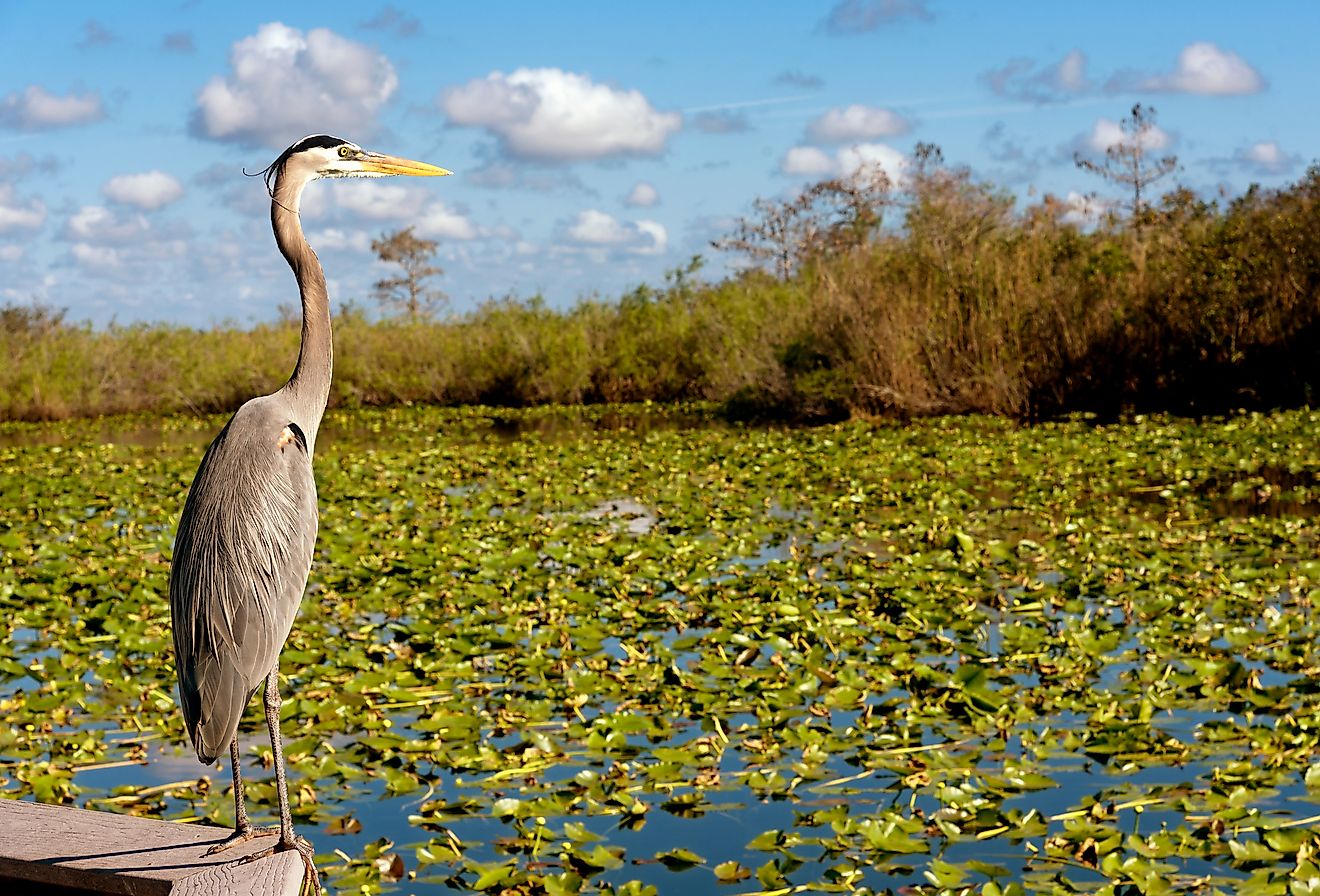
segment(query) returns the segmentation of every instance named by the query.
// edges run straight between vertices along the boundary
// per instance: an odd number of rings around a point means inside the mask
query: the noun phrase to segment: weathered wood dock
[[[242,865],[236,861],[272,844],[271,838],[259,838],[215,856],[206,856],[206,850],[229,835],[230,829],[192,824],[184,824],[0,798],[0,889],[6,896],[96,894],[219,896],[223,894],[254,894],[258,896],[297,896],[306,870],[297,852],[285,852]]]

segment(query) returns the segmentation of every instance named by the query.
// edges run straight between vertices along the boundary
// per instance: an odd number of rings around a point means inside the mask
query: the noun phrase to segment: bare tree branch
[[[1139,232],[1142,225],[1143,214],[1149,207],[1148,195],[1152,185],[1175,171],[1179,165],[1175,155],[1152,158],[1148,147],[1149,137],[1155,130],[1156,109],[1138,103],[1133,106],[1130,116],[1119,122],[1124,137],[1106,149],[1103,162],[1085,158],[1079,152],[1073,156],[1077,167],[1130,190],[1133,198],[1126,205]]]
[[[759,199],[754,202],[754,216],[738,220],[734,233],[711,242],[716,249],[743,254],[757,264],[769,264],[780,279],[789,279],[802,263],[815,257],[843,252],[869,243],[882,226],[884,209],[892,203],[890,179],[879,166],[866,166],[849,176],[832,178],[812,185],[793,198],[782,201]]]

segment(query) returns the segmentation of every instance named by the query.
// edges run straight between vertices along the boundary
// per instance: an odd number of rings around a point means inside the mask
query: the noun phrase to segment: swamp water
[[[295,815],[332,892],[659,893],[929,892],[1320,893],[1320,675],[1316,507],[1320,415],[1302,412],[1198,422],[1154,418],[1098,428],[1080,422],[1022,428],[994,419],[925,420],[901,428],[858,423],[804,430],[733,429],[705,420],[701,408],[510,412],[409,409],[331,413],[317,451],[322,527],[307,599],[283,657],[286,745]],[[203,447],[223,421],[135,420],[0,428],[0,601],[7,631],[0,654],[0,793],[168,818],[231,819],[228,769],[203,769],[187,749],[173,690],[166,593],[172,529]],[[249,810],[269,821],[274,795],[256,700],[245,721]]]

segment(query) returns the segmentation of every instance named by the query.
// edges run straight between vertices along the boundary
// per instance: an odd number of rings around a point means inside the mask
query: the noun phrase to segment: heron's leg
[[[244,789],[242,780],[240,756],[236,737],[231,743],[230,748],[235,804],[235,832],[221,842],[214,845],[207,851],[207,856],[223,851],[257,837],[274,835],[281,832],[273,829],[257,829],[252,826],[246,811]]]
[[[241,835],[251,831],[252,827],[246,811],[244,789],[242,780],[239,748],[236,736],[231,742],[230,748],[235,807],[235,833]]]
[[[279,715],[282,702],[278,689],[278,670],[273,668],[266,678],[264,693],[265,712],[273,753],[280,821],[280,845],[285,848],[292,846],[294,839],[284,763]]]
[[[319,875],[314,863],[314,854],[311,844],[304,838],[294,836],[289,803],[279,722],[281,700],[278,689],[278,669],[272,669],[265,680],[264,707],[273,751],[280,816],[279,841],[276,845],[247,857],[243,861],[248,862],[271,855],[277,851],[296,850],[302,858],[307,874],[305,880],[310,880],[314,894],[321,894]]]

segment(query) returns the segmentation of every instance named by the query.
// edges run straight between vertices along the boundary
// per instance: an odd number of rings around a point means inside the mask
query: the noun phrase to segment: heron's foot
[[[302,860],[306,871],[304,882],[310,882],[313,894],[320,896],[322,890],[318,872],[314,862],[314,851],[312,845],[303,837],[296,835],[290,840],[281,839],[277,844],[245,857],[239,863],[244,864],[268,857],[278,852],[297,850]],[[274,833],[279,834],[277,829]]]
[[[214,845],[207,850],[206,855],[213,855],[227,850],[256,838],[270,836],[280,836],[280,829],[276,827],[268,828],[259,828],[249,825],[238,829],[223,841]]]

